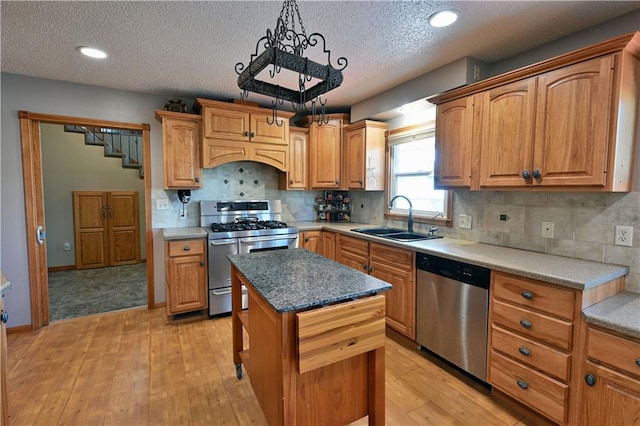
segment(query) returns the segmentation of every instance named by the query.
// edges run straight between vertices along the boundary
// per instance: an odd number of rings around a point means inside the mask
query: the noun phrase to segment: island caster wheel
[[[242,364],[237,364],[236,367],[236,375],[238,380],[240,380],[241,379],[243,375],[242,368]]]

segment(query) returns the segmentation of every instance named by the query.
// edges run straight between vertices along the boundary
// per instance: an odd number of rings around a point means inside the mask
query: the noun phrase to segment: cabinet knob
[[[183,249],[185,251],[190,251],[191,249],[191,247],[189,246],[184,246]]]
[[[249,132],[247,131],[245,131],[243,135],[246,137],[250,136],[249,135]]]
[[[517,380],[517,382],[516,382],[519,387],[524,390],[528,389],[528,385],[525,381],[521,380]]]
[[[534,169],[536,170],[533,170],[533,176],[536,180],[537,179],[541,178],[541,173],[538,169]]]
[[[7,323],[9,316],[8,312],[5,310],[3,310],[0,316],[2,323]]]
[[[526,170],[523,170],[522,174],[522,178],[527,179],[531,178],[530,177],[530,174],[528,170],[524,169]]]
[[[518,350],[522,355],[526,356],[530,356],[531,353],[529,349],[525,347],[521,347]]]
[[[309,242],[309,238],[305,238],[305,242]]]
[[[199,183],[200,182],[200,178],[198,177],[196,177],[195,180],[196,183]]]
[[[588,386],[594,386],[596,383],[596,378],[591,374],[589,373],[585,375],[585,381]]]
[[[362,269],[366,271],[367,269],[367,264],[365,263],[362,264]]]
[[[534,294],[528,291],[523,291],[521,294],[525,299],[532,300],[534,299]]]
[[[337,180],[335,181],[338,186],[340,183],[340,182],[341,181]]]
[[[250,138],[251,136],[252,138],[256,136],[255,132],[251,132],[250,134]]]
[[[358,182],[362,187],[363,184],[363,180],[361,179],[359,179]]]
[[[373,272],[374,268],[373,267],[369,267],[368,272],[371,273]]]
[[[520,320],[520,323],[523,327],[528,329],[532,327],[532,323],[526,320]]]
[[[640,357],[638,360],[637,358],[635,362],[638,367],[640,367]]]
[[[205,262],[204,261],[200,261],[200,266],[203,267],[205,266]]]
[[[292,185],[293,183],[293,179],[290,179],[289,184]]]

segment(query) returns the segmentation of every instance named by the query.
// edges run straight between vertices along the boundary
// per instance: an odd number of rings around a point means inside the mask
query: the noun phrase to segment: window
[[[414,216],[429,219],[433,219],[439,216],[445,219],[449,219],[449,191],[434,189],[435,134],[435,128],[429,128],[416,131],[390,135],[388,140],[389,150],[389,174],[390,178],[389,189],[389,200],[398,195],[404,195],[412,201]],[[395,201],[390,213],[394,215],[408,215],[408,204],[405,199],[400,198]]]

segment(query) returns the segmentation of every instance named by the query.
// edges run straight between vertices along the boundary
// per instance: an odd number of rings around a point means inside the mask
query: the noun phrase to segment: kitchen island
[[[385,291],[391,289],[390,284],[303,249],[269,251],[231,256],[233,352],[238,378],[242,378],[242,365],[246,369],[257,398],[270,425],[346,424],[368,415],[369,424],[383,425],[385,421],[385,368],[384,361],[385,323]],[[248,310],[242,311],[242,284],[248,289]],[[246,342],[243,326],[251,342]]]

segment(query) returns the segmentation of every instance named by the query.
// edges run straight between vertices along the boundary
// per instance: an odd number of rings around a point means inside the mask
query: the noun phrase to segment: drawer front
[[[575,293],[570,290],[565,290],[555,287],[542,284],[537,281],[505,274],[494,272],[493,281],[494,285],[492,291],[493,297],[526,307],[540,311],[569,320],[574,320],[575,304]]]
[[[518,362],[525,363],[565,382],[569,382],[571,355],[559,351],[537,342],[533,340],[522,337],[494,325],[492,327],[491,348],[518,360]]]
[[[169,241],[168,244],[169,257],[174,257],[192,255],[203,254],[205,251],[205,239],[193,239],[191,240]]]
[[[369,241],[361,239],[347,236],[343,235],[338,235],[338,251],[346,251],[357,254],[367,257],[369,256]]]
[[[512,305],[493,299],[492,308],[492,320],[493,322],[531,338],[536,339],[561,349],[569,351],[572,345],[572,333],[573,327],[572,323],[551,317],[516,306]]]
[[[607,364],[636,376],[640,377],[640,342],[634,341],[598,330],[592,328],[588,328],[587,339],[587,356],[592,359]]]
[[[389,264],[394,266],[394,267],[410,271],[415,269],[415,259],[414,261],[415,252],[401,249],[382,244],[370,243],[370,259]]]
[[[489,383],[524,404],[548,417],[559,424],[566,424],[566,405],[568,398],[569,386],[550,378],[541,373],[517,363],[493,351],[489,368]]]

